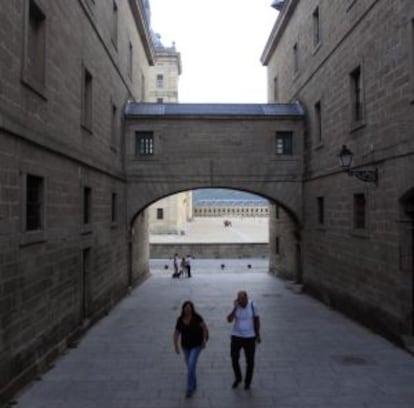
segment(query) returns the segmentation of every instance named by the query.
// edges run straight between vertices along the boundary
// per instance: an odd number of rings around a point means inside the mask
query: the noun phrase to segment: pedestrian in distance
[[[243,349],[246,361],[246,370],[244,380],[244,389],[249,390],[253,375],[256,344],[261,342],[260,331],[260,319],[256,305],[253,301],[249,301],[248,296],[246,291],[242,290],[237,293],[237,297],[234,301],[233,310],[227,315],[227,321],[233,324],[231,335],[231,341],[230,350],[232,366],[235,378],[231,388],[237,388],[242,381],[242,375],[240,367],[240,351]]]
[[[177,253],[175,253],[173,259],[173,264],[174,270],[173,277],[179,277],[179,273],[178,275],[179,269],[179,257]]]
[[[191,272],[191,255],[188,254],[186,258],[186,265],[187,277],[190,278],[192,277]]]
[[[175,350],[177,354],[180,354],[180,344],[183,352],[185,361],[187,368],[187,373],[186,398],[190,398],[196,389],[197,385],[196,370],[198,358],[202,349],[204,349],[209,338],[209,334],[207,326],[202,316],[196,312],[193,302],[188,300],[183,303],[181,313],[177,320],[173,338]]]
[[[182,257],[180,263],[179,269],[179,273],[180,277],[182,275],[185,277],[187,271],[186,262],[186,258],[184,257]]]

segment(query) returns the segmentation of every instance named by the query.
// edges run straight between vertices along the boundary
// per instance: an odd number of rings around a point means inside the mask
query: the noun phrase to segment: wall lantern
[[[351,170],[351,166],[353,158],[353,154],[351,150],[348,149],[346,145],[343,145],[341,150],[338,155],[339,160],[340,162],[340,166],[347,172],[349,176],[354,176],[360,180],[366,182],[372,182],[377,184],[378,180],[378,169],[376,168],[373,170]]]

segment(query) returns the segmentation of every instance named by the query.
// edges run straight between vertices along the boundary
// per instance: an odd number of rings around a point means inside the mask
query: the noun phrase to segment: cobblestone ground
[[[217,269],[219,261],[195,265],[193,278],[171,279],[170,273],[163,268],[166,261],[159,260],[152,263],[153,276],[137,288],[108,315],[89,331],[76,349],[71,350],[57,361],[55,367],[34,383],[17,399],[17,408],[166,408],[183,407],[216,408],[248,407],[269,408],[414,408],[414,358],[406,352],[304,294],[297,294],[287,288],[285,283],[268,274],[264,260],[227,260],[225,270]],[[230,310],[236,291],[244,288],[256,302],[262,321],[262,344],[258,346],[255,373],[250,391],[230,389],[233,379],[229,354],[229,327],[224,318]],[[207,347],[200,356],[198,368],[198,389],[191,399],[185,399],[185,369],[183,357],[174,353],[172,341],[173,328],[182,303],[186,299],[192,299],[209,326],[211,337]]]

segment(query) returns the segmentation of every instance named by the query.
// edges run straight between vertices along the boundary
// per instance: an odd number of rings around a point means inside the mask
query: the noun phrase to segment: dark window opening
[[[323,225],[325,221],[325,214],[324,201],[324,197],[318,197],[317,199],[318,217],[318,223],[321,225]]]
[[[39,230],[42,229],[42,222],[43,200],[43,178],[31,175],[27,175],[26,184],[26,230],[29,231]]]
[[[116,222],[117,220],[117,195],[116,193],[112,193],[111,204],[111,220],[112,222]]]
[[[355,194],[354,197],[354,228],[359,229],[365,229],[366,227],[366,199],[364,194]]]
[[[352,121],[357,122],[363,120],[363,113],[362,90],[362,82],[361,67],[359,66],[350,74],[351,80],[351,85]]]
[[[88,225],[91,221],[91,196],[92,192],[90,187],[84,187],[83,196],[83,223]]]

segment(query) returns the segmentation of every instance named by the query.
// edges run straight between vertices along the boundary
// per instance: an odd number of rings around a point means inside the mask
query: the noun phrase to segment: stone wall
[[[277,77],[279,101],[300,100],[306,107],[308,124],[304,151],[305,167],[303,248],[304,282],[307,288],[329,303],[341,309],[393,338],[414,332],[413,312],[414,308],[413,294],[408,294],[407,285],[412,288],[414,278],[413,265],[403,273],[401,269],[401,253],[409,252],[413,260],[413,243],[400,239],[403,223],[411,222],[401,210],[400,199],[414,189],[414,106],[412,102],[412,80],[414,75],[412,53],[414,41],[413,33],[414,5],[413,1],[388,2],[371,0],[322,2],[314,0],[291,1],[280,16],[278,34],[273,33],[273,52],[268,44],[263,60],[268,66],[269,95],[273,97],[273,85]],[[363,182],[340,171],[337,155],[345,143],[354,153],[353,167],[358,170],[378,168],[379,184]],[[358,66],[361,74],[360,90],[361,118],[357,121],[353,115],[355,97],[351,74]],[[364,196],[366,220],[364,227],[356,227],[354,198],[356,194]],[[318,44],[313,42],[314,12],[318,6],[321,38]],[[324,218],[321,223],[318,205],[322,198],[324,204]],[[298,54],[298,71],[293,69],[295,43]],[[316,107],[319,102],[320,123]]]
[[[128,250],[129,228],[126,219],[126,187],[123,167],[122,109],[126,100],[133,94],[139,101],[141,96],[142,82],[149,65],[149,59],[128,2],[118,1],[119,28],[116,41],[112,37],[110,23],[113,11],[112,2],[94,2],[87,0],[64,2],[41,0],[3,2],[0,14],[0,139],[0,404],[30,378],[46,369],[51,360],[125,294],[129,285],[148,273],[148,252],[139,252],[133,280],[128,274]],[[46,36],[45,48],[35,56],[45,65],[44,81],[33,81],[27,42],[29,7],[36,7],[42,12]],[[26,224],[28,202],[27,175],[36,176],[41,182],[40,225],[29,231]],[[92,78],[92,108],[90,126],[84,126],[82,119],[83,72],[86,67]],[[84,187],[90,188],[90,219],[84,223]],[[136,76],[129,75],[129,42],[133,47],[133,60]],[[145,243],[145,229],[139,235]],[[117,204],[113,211],[113,196]]]
[[[222,243],[218,244],[210,243],[181,243],[177,244],[150,244],[150,255],[151,259],[171,259],[176,252],[182,256],[189,254],[195,258],[202,259],[228,259],[251,258],[268,258],[269,254],[269,245],[260,243],[234,243],[228,244]]]

